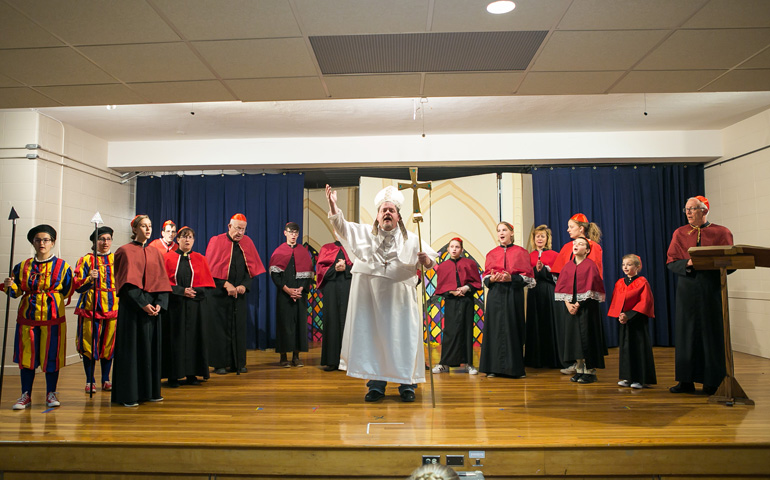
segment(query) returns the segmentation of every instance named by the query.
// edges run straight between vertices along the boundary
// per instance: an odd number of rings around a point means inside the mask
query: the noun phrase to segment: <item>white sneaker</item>
[[[466,364],[466,369],[469,375],[477,375],[478,373],[478,369],[474,367],[474,366],[470,364]]]
[[[46,402],[48,407],[58,407],[62,404],[58,401],[57,396],[57,392],[49,392],[47,396],[47,398]]]
[[[622,387],[627,387],[629,386],[629,382],[626,380],[621,380],[617,382],[618,385]]]
[[[440,365],[436,365],[432,370],[432,373],[437,374],[444,373],[449,371],[449,367],[445,365],[439,364]]]
[[[643,385],[642,384],[638,382],[635,382],[631,384],[630,387],[634,389],[642,389],[643,387]]]
[[[12,407],[13,410],[23,410],[30,406],[31,406],[31,400],[30,395],[25,391],[22,395]]]
[[[576,363],[566,368],[560,370],[561,373],[567,375],[572,375],[578,372],[576,367],[577,365]]]

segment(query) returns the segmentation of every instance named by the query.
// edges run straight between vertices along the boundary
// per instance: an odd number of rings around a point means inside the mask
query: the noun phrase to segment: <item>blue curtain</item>
[[[226,232],[230,217],[236,213],[243,213],[248,219],[247,234],[254,242],[264,265],[267,270],[270,255],[285,239],[283,232],[285,223],[292,221],[302,225],[303,215],[304,178],[301,174],[182,176],[174,175],[139,177],[137,183],[136,200],[136,211],[150,216],[154,227],[152,239],[160,237],[160,227],[165,220],[172,219],[179,227],[187,225],[196,231],[196,242],[192,250],[205,254],[206,246],[211,237]],[[255,278],[247,297],[249,306],[247,348],[272,349],[275,344],[275,310],[276,288],[270,279],[269,272]]]
[[[624,254],[634,253],[641,257],[643,266],[641,274],[648,279],[654,293],[656,318],[650,322],[650,331],[653,344],[661,346],[673,346],[675,285],[673,276],[666,268],[666,253],[674,230],[686,222],[682,209],[688,197],[704,194],[704,173],[702,165],[645,165],[640,166],[552,167],[534,168],[532,172],[533,183],[535,224],[548,224],[553,232],[553,248],[557,250],[570,239],[566,231],[568,219],[575,213],[583,213],[602,229],[603,266],[604,280],[608,303],[615,283],[623,274],[621,267]],[[618,322],[605,316],[609,303],[603,305],[605,328],[608,346],[618,346]]]

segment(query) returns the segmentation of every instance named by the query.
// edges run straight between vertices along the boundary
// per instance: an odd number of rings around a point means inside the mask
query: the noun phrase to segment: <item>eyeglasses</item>
[[[51,243],[54,241],[50,238],[35,238],[34,240],[33,238],[33,243],[38,244],[42,244]]]
[[[687,207],[682,209],[683,213],[688,214],[686,213],[693,212],[694,212],[698,210],[705,210],[701,207]]]

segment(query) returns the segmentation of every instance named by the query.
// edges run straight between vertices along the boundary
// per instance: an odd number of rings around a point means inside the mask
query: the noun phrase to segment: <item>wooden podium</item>
[[[722,309],[725,347],[726,375],[715,394],[708,399],[710,403],[722,403],[730,406],[736,403],[748,405],[754,405],[754,401],[749,399],[734,376],[733,354],[731,341],[727,281],[727,270],[744,269],[752,269],[758,267],[770,267],[770,248],[743,245],[715,246],[693,247],[688,250],[693,263],[693,267],[697,270],[719,270],[721,278]]]

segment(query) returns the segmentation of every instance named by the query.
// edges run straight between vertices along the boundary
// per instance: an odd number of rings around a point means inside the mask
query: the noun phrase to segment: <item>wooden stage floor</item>
[[[214,376],[204,385],[162,390],[166,401],[129,408],[110,404],[108,393],[98,391],[91,400],[83,393],[84,377],[80,363],[63,368],[59,384],[61,408],[46,410],[44,406],[44,377],[37,377],[31,410],[11,411],[19,390],[19,376],[6,376],[0,408],[0,479],[65,479],[190,478],[404,478],[421,463],[422,454],[440,455],[443,464],[448,454],[465,456],[461,471],[481,470],[486,478],[536,477],[607,478],[770,478],[770,360],[736,353],[736,377],[756,406],[709,404],[705,395],[671,395],[667,388],[673,384],[673,348],[655,348],[659,385],[645,390],[617,387],[617,349],[612,349],[597,384],[577,385],[557,371],[529,369],[527,379],[488,378],[455,372],[435,376],[436,408],[431,408],[429,383],[420,386],[415,404],[401,403],[395,387],[389,386],[387,398],[376,404],[364,403],[364,381],[350,378],[342,372],[323,372],[319,366],[320,346],[315,344],[305,358],[305,368],[279,368],[275,352],[250,351],[247,374]],[[469,457],[469,451],[485,452],[477,467]]]

